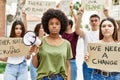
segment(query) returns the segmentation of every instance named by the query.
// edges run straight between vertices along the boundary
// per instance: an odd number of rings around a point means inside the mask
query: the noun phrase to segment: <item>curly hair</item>
[[[50,19],[55,18],[56,18],[60,21],[61,25],[61,29],[59,34],[61,34],[61,35],[66,31],[68,24],[68,19],[66,15],[60,10],[54,9],[49,9],[43,14],[42,19],[42,23],[44,30],[47,34],[50,34],[48,27],[48,23]]]

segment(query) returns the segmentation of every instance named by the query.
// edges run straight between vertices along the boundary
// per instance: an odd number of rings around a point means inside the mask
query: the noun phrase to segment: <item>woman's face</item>
[[[45,36],[46,33],[45,32],[42,25],[41,24],[39,31],[39,37],[41,37]]]
[[[111,36],[112,37],[114,30],[114,25],[111,23],[113,22],[111,22],[107,20],[108,21],[104,21],[101,26],[101,31],[104,37],[110,37]]]
[[[16,25],[15,27],[15,31],[16,37],[21,37],[22,31],[22,29],[21,25]]]
[[[61,28],[61,24],[59,20],[57,18],[54,18],[50,19],[48,23],[48,27],[50,34],[59,34]]]

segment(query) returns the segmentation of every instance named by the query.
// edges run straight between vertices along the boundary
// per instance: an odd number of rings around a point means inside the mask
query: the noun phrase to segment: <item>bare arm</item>
[[[31,50],[31,53],[35,52],[34,53],[36,54],[33,55],[32,53],[32,63],[35,68],[37,68],[39,64],[38,55],[37,56],[38,50],[39,48],[35,45],[33,46],[32,46],[30,50]]]
[[[71,80],[71,71],[70,60],[67,60],[66,64],[67,74],[67,80]]]
[[[33,56],[32,59],[32,63],[35,68],[37,68],[39,64],[38,58],[37,54]]]
[[[70,8],[73,18],[74,16],[75,24],[77,20],[77,15],[74,13],[73,8],[73,4],[71,2],[70,7]]]
[[[79,13],[77,16],[77,19],[75,25],[75,29],[76,35],[77,33],[80,37],[84,37],[84,31],[80,29],[80,27],[82,20],[82,16],[84,12],[84,9],[82,8],[80,8]]]
[[[105,8],[104,7],[103,12],[106,18],[107,17],[111,17],[107,14],[109,14],[109,12],[107,8]]]
[[[25,12],[22,12],[22,16],[24,25],[25,27],[25,31],[27,31],[27,17],[25,16],[27,16]]]
[[[5,58],[0,58],[0,62],[1,61],[7,62],[7,57]]]

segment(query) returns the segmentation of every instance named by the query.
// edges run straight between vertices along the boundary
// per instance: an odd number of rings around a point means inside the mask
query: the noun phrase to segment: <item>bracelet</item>
[[[32,56],[35,56],[37,54],[34,52],[33,51]]]

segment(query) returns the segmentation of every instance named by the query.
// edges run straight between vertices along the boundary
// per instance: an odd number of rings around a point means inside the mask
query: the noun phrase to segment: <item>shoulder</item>
[[[68,44],[70,44],[70,42],[68,40],[64,39],[63,40],[64,42]]]
[[[120,44],[120,42],[118,41],[115,43]]]
[[[44,37],[40,38],[43,42],[44,41],[46,37],[45,35]]]

